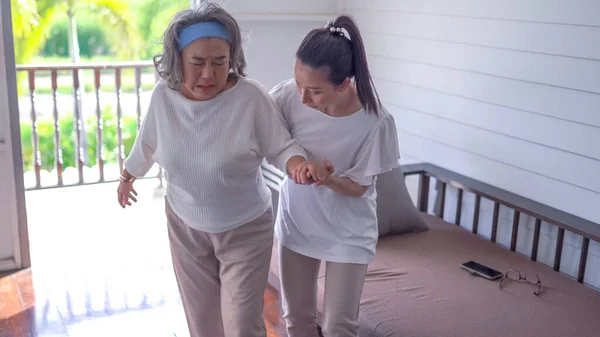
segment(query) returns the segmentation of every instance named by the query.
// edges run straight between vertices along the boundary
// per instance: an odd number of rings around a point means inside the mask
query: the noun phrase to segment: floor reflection
[[[138,203],[124,211],[116,202],[116,183],[26,192],[32,268],[0,278],[0,337],[59,336],[82,337],[109,336],[113,337],[148,336],[189,337],[170,259],[164,212],[164,190],[155,188],[159,183],[155,180],[136,181],[136,188],[139,194]],[[266,292],[265,314],[270,336],[281,336],[281,328],[278,296],[273,292]]]

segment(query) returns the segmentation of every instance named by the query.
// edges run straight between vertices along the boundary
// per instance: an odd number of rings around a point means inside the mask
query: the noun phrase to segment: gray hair
[[[230,61],[230,76],[237,77],[245,77],[246,62],[242,48],[242,39],[239,26],[236,20],[226,11],[219,5],[213,2],[204,2],[193,8],[185,9],[177,13],[172,19],[163,35],[162,41],[163,47],[162,53],[156,55],[153,59],[156,70],[161,79],[163,79],[170,88],[177,89],[181,87],[183,80],[183,75],[180,54],[178,47],[179,42],[178,35],[180,31],[194,24],[205,22],[216,22],[222,24],[230,33],[232,37]]]

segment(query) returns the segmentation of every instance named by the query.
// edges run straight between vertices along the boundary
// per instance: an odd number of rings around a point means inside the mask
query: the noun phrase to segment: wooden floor
[[[69,308],[70,295],[63,299],[64,303],[58,305],[43,297],[36,296],[36,288],[31,270],[28,269],[0,278],[0,337],[59,337],[75,336],[79,337],[104,336],[175,336],[179,337],[188,336],[183,320],[173,317],[177,314],[182,315],[178,307],[174,309],[154,307],[125,309],[112,312],[108,311],[100,312],[91,309],[78,316],[67,310],[62,312],[59,307]],[[280,305],[278,293],[271,287],[265,292],[265,307],[264,314],[268,337],[277,337],[286,336],[285,329],[280,317]],[[171,309],[175,313],[167,313]]]
[[[171,264],[165,225],[163,198],[160,190],[155,189],[156,182],[138,181],[139,203],[130,209],[122,210],[116,203],[116,185],[109,184],[83,187],[26,192],[32,268],[7,275],[0,275],[0,337],[175,337],[189,337],[184,315]],[[280,317],[280,303],[277,291],[270,286],[265,293],[265,306],[264,315],[269,337],[285,336],[283,324]]]

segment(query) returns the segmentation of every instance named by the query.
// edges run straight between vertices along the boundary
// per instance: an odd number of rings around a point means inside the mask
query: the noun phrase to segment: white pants
[[[279,260],[283,313],[289,337],[315,337],[319,336],[317,328],[317,280],[321,261],[294,252],[279,244]],[[358,337],[358,319],[360,300],[367,268],[366,264],[359,264],[326,262],[326,267],[322,332],[325,337]]]

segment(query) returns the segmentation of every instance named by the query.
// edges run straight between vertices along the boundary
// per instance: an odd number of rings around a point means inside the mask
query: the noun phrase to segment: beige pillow
[[[409,233],[424,231],[429,229],[423,218],[410,197],[401,168],[396,168],[389,172],[378,175],[376,183],[378,228],[380,237],[387,235]]]

